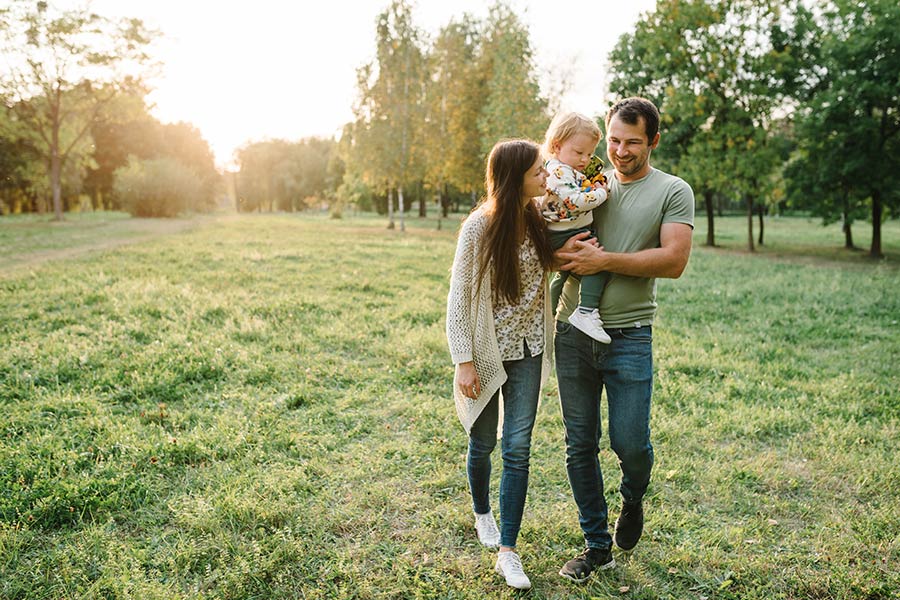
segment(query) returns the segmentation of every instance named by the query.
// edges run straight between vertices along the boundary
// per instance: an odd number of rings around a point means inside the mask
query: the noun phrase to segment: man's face
[[[656,148],[659,140],[659,133],[657,133],[652,143],[648,141],[645,130],[644,120],[640,117],[637,124],[632,125],[624,122],[616,114],[609,123],[607,134],[607,154],[610,161],[619,174],[619,180],[625,182],[639,179],[646,175],[650,172],[649,158],[651,151]]]

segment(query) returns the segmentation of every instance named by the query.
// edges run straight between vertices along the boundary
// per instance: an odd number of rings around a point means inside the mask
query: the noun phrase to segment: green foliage
[[[483,107],[478,119],[481,153],[484,158],[496,142],[501,138],[523,137],[541,141],[549,120],[546,104],[541,98],[533,61],[533,53],[528,30],[508,4],[499,1],[490,8],[479,66],[485,79]]]
[[[388,235],[377,218],[243,215],[208,221],[192,231],[78,259],[0,270],[0,476],[0,598],[480,598],[514,596],[492,571],[494,556],[475,541],[464,469],[466,440],[448,396],[452,377],[442,324],[456,227],[440,232],[411,227],[407,236]],[[890,263],[782,257],[697,249],[682,280],[659,282],[660,313],[655,328],[656,373],[652,430],[657,461],[647,500],[647,533],[632,556],[616,552],[617,568],[576,587],[555,574],[583,545],[565,472],[563,429],[552,378],[542,397],[533,443],[530,490],[518,547],[539,598],[770,600],[774,598],[890,599],[900,590],[898,541],[900,479],[895,468],[900,412],[896,327],[900,271]],[[69,241],[96,222],[87,214],[78,228],[27,217],[0,219],[0,245],[28,253],[27,235]],[[785,219],[772,226],[773,245],[806,242],[820,248],[835,234],[812,221]],[[617,464],[604,436],[600,455],[613,519],[619,510]],[[321,256],[336,239],[355,241],[337,269]],[[740,246],[741,220],[722,220],[723,242]],[[116,218],[102,237],[137,220]]]
[[[783,32],[789,29],[795,14],[805,14],[800,2],[783,3],[766,0],[693,0],[686,2],[672,0],[658,3],[655,11],[638,23],[634,33],[622,37],[611,55],[611,90],[615,96],[645,95],[656,103],[662,114],[662,143],[653,160],[661,167],[681,175],[693,185],[699,197],[722,192],[746,202],[748,214],[752,214],[754,202],[766,204],[773,191],[782,151],[782,129],[773,125],[775,112],[783,107],[787,91],[783,63],[791,57],[784,49]],[[754,249],[751,221],[748,248]]]
[[[376,19],[376,57],[374,62],[361,68],[358,73],[358,81],[360,97],[355,109],[353,161],[365,183],[377,191],[400,190],[420,179],[424,166],[422,154],[423,117],[422,110],[426,79],[425,56],[422,40],[423,34],[413,22],[411,5],[404,0],[395,0]]]
[[[865,3],[837,0],[828,4],[819,29],[818,71],[810,82],[810,96],[801,106],[796,118],[799,146],[797,154],[788,171],[792,184],[792,196],[798,205],[808,207],[828,221],[840,219],[849,224],[858,216],[866,200],[871,208],[870,219],[874,230],[870,254],[876,257],[882,255],[880,229],[885,212],[900,210],[900,73],[900,6],[895,2],[880,0]]]
[[[149,160],[130,160],[128,165],[117,170],[115,174],[115,190],[124,210],[137,217],[173,217],[188,211],[203,211],[211,208],[204,202],[203,181],[191,170],[172,158],[162,158]]]
[[[90,147],[90,129],[98,120],[105,106],[122,94],[134,93],[144,87],[134,72],[150,62],[147,47],[154,35],[137,19],[115,21],[101,17],[85,7],[59,11],[47,3],[27,0],[14,0],[3,13],[3,25],[0,29],[0,51],[7,59],[9,68],[0,76],[0,95],[15,116],[13,135],[26,138],[38,152],[46,168],[56,219],[62,219],[62,187],[67,165],[76,172],[87,165],[86,156]]]
[[[458,21],[452,21],[439,32],[428,56],[430,76],[427,82],[427,111],[424,135],[427,160],[425,175],[426,185],[444,194],[444,185],[452,186],[460,191],[468,193],[482,191],[484,176],[484,158],[481,153],[473,151],[474,139],[478,121],[484,102],[485,79],[478,63],[483,50],[483,43],[480,24],[467,14]]]
[[[502,137],[541,137],[548,121],[546,102],[540,96],[528,30],[509,6],[501,1],[491,7],[488,18],[482,23],[467,15],[446,25],[427,49],[423,34],[412,21],[409,4],[398,0],[379,16],[376,33],[376,60],[358,70],[359,97],[354,109],[356,119],[344,132],[345,180],[361,181],[379,195],[396,189],[398,198],[423,181],[425,189],[440,194],[442,206],[448,206],[452,195],[479,193],[483,186],[484,161],[489,150]]]
[[[239,209],[243,211],[264,210],[279,210],[294,211],[304,209],[324,200],[331,195],[338,179],[334,169],[341,169],[342,165],[337,164],[336,143],[332,140],[310,138],[293,143],[282,140],[274,140],[249,144],[238,151],[237,156],[240,168],[237,178]],[[339,201],[334,198],[330,198],[333,205]]]

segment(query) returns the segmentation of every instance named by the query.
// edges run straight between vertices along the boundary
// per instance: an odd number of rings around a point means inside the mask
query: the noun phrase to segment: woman
[[[528,479],[531,435],[536,415],[540,389],[548,374],[552,352],[552,329],[547,282],[553,259],[543,220],[534,199],[545,194],[546,174],[538,145],[526,139],[498,142],[489,155],[486,173],[486,198],[462,224],[452,270],[447,316],[447,333],[452,359],[455,365],[454,394],[458,416],[469,435],[467,471],[479,541],[487,547],[500,547],[495,570],[504,576],[509,586],[521,589],[531,588],[515,548],[525,502]],[[503,465],[500,487],[500,527],[499,532],[490,505],[489,492],[491,457],[499,431],[502,435],[501,449]]]

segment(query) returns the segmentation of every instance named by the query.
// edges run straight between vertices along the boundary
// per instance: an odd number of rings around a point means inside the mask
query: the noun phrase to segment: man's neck
[[[626,176],[619,172],[615,170],[615,175],[617,179],[620,183],[630,183],[638,181],[649,175],[652,171],[652,166],[648,163],[645,169],[642,170],[639,174],[635,174]]]

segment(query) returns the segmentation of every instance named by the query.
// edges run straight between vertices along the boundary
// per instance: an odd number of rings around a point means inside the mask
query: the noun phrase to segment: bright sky
[[[356,95],[356,69],[374,58],[376,16],[388,6],[390,0],[252,0],[154,0],[93,0],[90,5],[96,13],[110,17],[138,17],[164,34],[155,54],[164,62],[162,76],[153,82],[155,89],[148,99],[156,105],[152,113],[163,122],[187,121],[198,127],[213,149],[220,168],[229,165],[235,149],[248,142],[274,138],[293,140],[311,136],[334,137],[352,117],[352,105]],[[606,57],[621,34],[631,29],[641,13],[654,9],[655,0],[632,0],[628,2],[599,2],[595,0],[508,0],[530,30],[539,74],[559,64],[574,64],[573,86],[563,101],[563,107],[593,115],[603,110],[606,75]],[[413,4],[415,23],[432,37],[454,17],[467,12],[478,18],[486,17],[489,0],[419,0]],[[79,0],[50,0],[58,8],[82,5]]]

